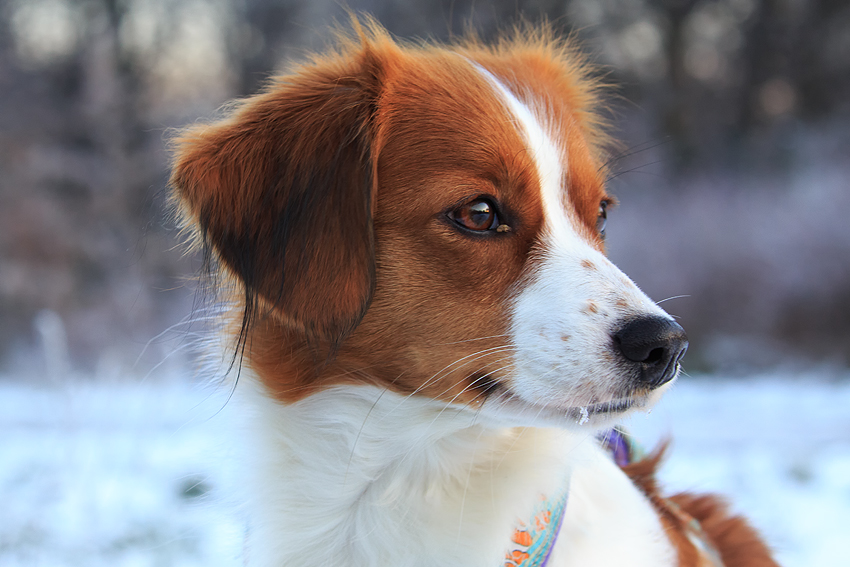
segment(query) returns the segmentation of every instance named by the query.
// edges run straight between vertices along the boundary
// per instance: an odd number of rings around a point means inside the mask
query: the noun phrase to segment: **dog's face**
[[[333,384],[366,382],[467,407],[512,424],[600,424],[647,403],[674,377],[687,344],[682,330],[603,255],[604,220],[612,198],[606,194],[590,82],[570,54],[549,40],[520,41],[493,51],[472,45],[457,49],[401,49],[377,31],[358,47],[303,68],[245,104],[228,122],[191,131],[182,138],[173,182],[185,215],[247,293],[245,308],[259,316],[250,321],[244,358],[275,397],[288,403]],[[316,354],[324,347],[333,351],[332,362]]]

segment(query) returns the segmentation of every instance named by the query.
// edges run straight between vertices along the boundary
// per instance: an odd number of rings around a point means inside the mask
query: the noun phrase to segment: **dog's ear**
[[[372,121],[380,88],[382,69],[380,59],[371,49],[361,48],[356,54],[315,61],[291,75],[277,79],[265,92],[245,101],[228,120],[209,126],[194,126],[176,140],[176,157],[171,183],[183,215],[223,265],[245,285],[247,314],[260,307],[280,317],[285,323],[313,337],[338,341],[358,324],[370,302],[376,281],[372,225],[372,203],[374,187]]]

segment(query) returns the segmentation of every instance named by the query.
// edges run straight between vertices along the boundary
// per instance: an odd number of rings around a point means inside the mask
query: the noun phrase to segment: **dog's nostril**
[[[688,346],[687,336],[681,326],[667,318],[655,316],[633,318],[613,334],[613,338],[616,348],[623,357],[638,367],[639,381],[649,386],[656,387],[669,381],[675,375],[678,363]]]
[[[647,357],[643,362],[648,363],[654,363],[660,361],[664,356],[664,348],[656,348],[652,349]]]

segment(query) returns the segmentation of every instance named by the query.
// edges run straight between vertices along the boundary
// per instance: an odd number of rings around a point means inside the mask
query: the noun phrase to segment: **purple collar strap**
[[[627,434],[623,429],[616,427],[598,434],[598,438],[603,448],[607,450],[616,464],[621,468],[635,462],[639,461],[644,458],[646,454],[642,446],[638,444],[632,436]]]

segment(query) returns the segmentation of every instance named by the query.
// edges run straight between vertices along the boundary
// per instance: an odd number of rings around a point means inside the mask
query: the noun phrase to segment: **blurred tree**
[[[230,56],[239,76],[237,88],[240,93],[246,95],[257,91],[268,78],[270,74],[289,54],[289,50],[303,42],[298,29],[293,23],[302,16],[306,2],[299,0],[284,2],[269,0],[248,0],[240,5],[236,15],[241,20],[233,28],[230,44]]]
[[[299,58],[305,49],[321,49],[332,21],[346,22],[345,9],[333,0],[0,0],[0,322],[0,354],[11,345],[27,343],[35,315],[47,307],[63,317],[76,361],[96,358],[119,337],[143,342],[185,309],[173,307],[185,295],[160,293],[188,271],[165,226],[167,215],[160,199],[168,174],[167,129],[212,114],[225,100],[254,92],[289,58]],[[615,169],[630,170],[661,159],[665,175],[679,176],[679,193],[705,172],[732,169],[776,172],[812,161],[800,138],[802,129],[834,130],[826,151],[840,162],[850,120],[850,4],[845,0],[499,0],[485,3],[472,0],[350,0],[351,9],[372,13],[398,37],[448,39],[470,26],[488,40],[522,16],[533,22],[545,18],[566,33],[573,31],[619,87],[626,104],[613,100],[627,145],[637,145],[637,156],[615,162]],[[850,278],[841,270],[831,291],[811,309],[789,290],[787,317],[768,332],[790,339],[816,330],[819,313],[840,313]],[[743,290],[733,310],[693,309],[704,327],[735,328],[737,319],[748,316],[754,285],[763,285],[750,268],[737,267],[727,277]],[[731,297],[725,288],[704,278],[687,289],[708,298]],[[850,336],[850,314],[829,320],[832,336]],[[670,139],[661,149],[650,141]]]
[[[162,21],[151,22],[159,31],[144,52],[129,40],[129,29],[143,2],[111,0],[62,1],[58,0],[6,1],[1,4],[0,45],[0,143],[4,176],[0,180],[0,302],[0,352],[29,333],[34,315],[45,307],[62,315],[68,326],[72,350],[80,360],[91,360],[119,337],[152,336],[167,314],[169,299],[153,296],[153,288],[172,287],[180,268],[168,236],[160,228],[162,211],[152,204],[166,177],[167,159],[162,147],[163,124],[156,124],[157,84],[150,65],[167,50],[169,37]]]

